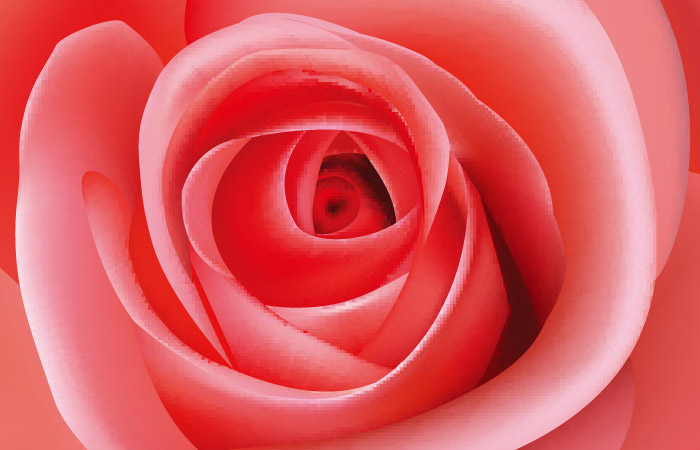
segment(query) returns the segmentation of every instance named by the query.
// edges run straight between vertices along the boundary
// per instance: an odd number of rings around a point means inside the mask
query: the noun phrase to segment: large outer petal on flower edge
[[[338,23],[406,46],[424,54],[460,78],[483,101],[510,123],[534,152],[549,183],[555,212],[564,244],[567,270],[561,294],[538,339],[523,357],[502,374],[469,394],[423,415],[389,427],[314,446],[358,448],[370,444],[402,448],[421,447],[427,442],[445,449],[466,441],[479,448],[513,448],[526,444],[566,421],[598,394],[621,368],[639,335],[648,307],[655,275],[654,201],[644,139],[632,92],[619,59],[605,31],[590,10],[580,2],[523,2],[502,0],[491,2],[464,1],[459,8],[439,8],[434,4],[393,5],[389,3],[371,4],[372,14],[356,2],[352,9],[325,2],[294,3],[281,1],[253,5],[193,2],[188,20],[203,34],[265,10],[292,11]],[[416,27],[433,33],[406,33]],[[456,44],[461,50],[461,58],[453,57]],[[500,433],[505,423],[510,433]],[[450,44],[439,45],[445,36]],[[513,409],[510,402],[518,402],[519,408]],[[525,418],[518,412],[530,411]]]
[[[697,319],[700,315],[700,285],[696,282],[700,271],[700,241],[697,234],[700,224],[700,175],[690,172],[682,218],[676,241],[666,267],[656,282],[654,297],[645,326],[627,365],[601,394],[579,413],[560,427],[523,448],[523,450],[566,449],[654,450],[665,448],[677,450],[695,450],[700,439],[697,423],[700,419],[700,390],[696,387],[700,374],[700,330],[697,326]]]
[[[47,2],[43,0],[8,0],[2,2],[0,18],[0,99],[0,152],[2,156],[0,167],[0,267],[17,281],[14,238],[18,177],[18,143],[24,108],[34,83],[55,45],[63,38],[86,27],[109,20],[121,20],[141,34],[155,49],[163,61],[167,61],[186,44],[182,23],[186,0],[116,0],[63,0],[59,2]]]
[[[700,437],[695,423],[700,420],[696,384],[700,371],[700,360],[696,353],[685,349],[700,347],[700,335],[695,323],[699,313],[691,313],[698,303],[693,301],[700,293],[695,281],[700,270],[696,256],[700,251],[695,231],[700,225],[700,175],[690,174],[683,219],[676,244],[668,265],[656,285],[654,300],[644,329],[631,359],[635,366],[636,386],[635,415],[623,450],[657,449],[666,446],[681,450],[691,450]],[[56,410],[22,309],[18,286],[7,275],[0,275],[3,279],[0,290],[5,307],[2,330],[8,334],[1,340],[9,347],[2,352],[5,374],[0,375],[7,390],[2,410],[9,415],[0,422],[5,428],[0,427],[0,442],[18,449],[46,448],[50,441],[52,448],[57,450],[82,448],[74,438],[63,430],[68,430]],[[609,440],[612,450],[620,447],[616,434],[600,433],[601,419],[606,430],[617,430],[609,425],[626,428],[629,423],[624,401],[630,402],[628,393],[632,371],[628,370],[624,380],[614,381],[586,408],[553,432],[527,446],[527,450],[572,446],[572,438],[586,449],[592,448],[591,439],[596,440],[596,449],[600,449],[601,436]],[[43,433],[25,433],[37,423],[41,423]],[[18,395],[16,403],[6,401],[12,394]],[[662,364],[657,364],[660,357],[669,358]],[[668,440],[669,435],[675,438],[671,446]],[[676,364],[679,370],[669,370]]]
[[[672,248],[682,213],[688,169],[690,145],[690,127],[688,107],[688,94],[679,52],[672,30],[659,0],[585,0],[602,24],[615,47],[630,84],[643,128],[653,181],[657,218],[657,274],[661,272]]]
[[[700,173],[700,54],[697,43],[698,35],[697,31],[700,27],[700,3],[694,0],[661,0],[665,11],[674,33],[682,59],[687,87],[690,112],[691,143],[690,172]]]
[[[605,389],[582,410],[562,425],[533,442],[521,448],[521,450],[557,450],[561,449],[572,450],[619,450],[628,431],[635,401],[635,372],[632,364],[628,362]]]
[[[631,358],[635,370],[636,400],[629,432],[622,450],[653,450],[664,448],[679,450],[695,450],[700,442],[700,389],[697,384],[700,377],[700,329],[697,322],[700,317],[700,257],[700,174],[689,173],[685,206],[676,242],[666,267],[658,278],[648,318]]]
[[[627,365],[628,370],[623,369],[605,390],[582,411],[560,427],[527,446],[522,450],[566,449],[654,450],[665,448],[677,450],[694,450],[700,440],[697,424],[700,419],[700,391],[696,386],[700,376],[700,330],[697,326],[697,319],[700,315],[700,285],[696,282],[700,271],[700,242],[696,233],[700,226],[700,175],[690,172],[682,218],[676,241],[666,267],[657,280],[651,307],[645,326]]]
[[[162,66],[156,54],[144,40],[121,22],[109,22],[80,31],[59,43],[38,79],[28,103],[22,130],[20,164],[21,168],[17,214],[17,256],[21,291],[38,351],[59,411],[86,448],[193,449],[169,417],[155,391],[144,364],[134,332],[134,326],[115,294],[102,266],[93,241],[84,207],[82,180],[86,171],[98,171],[113,181],[132,203],[138,192],[137,146],[140,118],[149,92]]]

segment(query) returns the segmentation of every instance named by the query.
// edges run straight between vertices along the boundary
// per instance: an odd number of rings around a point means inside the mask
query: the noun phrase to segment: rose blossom
[[[300,446],[304,448],[518,448],[565,424],[532,445],[536,449],[571,441],[589,417],[616,414],[587,447],[619,448],[629,425],[636,378],[627,360],[642,329],[657,277],[669,259],[683,211],[688,163],[688,99],[680,56],[661,6],[647,1],[637,15],[650,23],[644,44],[662,63],[650,69],[619,18],[625,10],[599,2],[521,5],[516,2],[468,2],[455,11],[460,29],[479,30],[447,56],[424,35],[394,30],[391,24],[408,24],[422,7],[397,9],[392,20],[358,11],[342,15],[309,2],[307,15],[261,14],[212,1],[188,3],[186,30],[190,43],[164,67],[150,45],[123,22],[105,22],[80,31],[59,42],[38,78],[27,103],[22,126],[16,224],[16,253],[19,284],[39,356],[61,416],[86,448],[231,448]]]

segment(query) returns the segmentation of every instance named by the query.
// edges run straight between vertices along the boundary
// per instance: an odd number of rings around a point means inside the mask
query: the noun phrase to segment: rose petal
[[[406,280],[406,275],[404,275],[363,296],[348,301],[320,307],[268,307],[275,313],[297,327],[319,338],[351,353],[357,353],[373,338],[386,318],[402,288]]]
[[[248,294],[235,279],[223,275],[202,262],[197,255],[192,255],[193,268],[206,296],[220,322],[240,372],[280,385],[315,391],[338,391],[360,387],[373,383],[389,373],[389,369],[366,361],[289,325]]]
[[[248,143],[250,139],[240,139],[226,142],[209,151],[199,160],[190,173],[183,188],[182,200],[183,222],[191,245],[202,260],[223,274],[231,275],[220,253],[214,238],[211,220],[214,197],[220,181],[226,169],[237,153]]]
[[[370,134],[349,133],[350,137],[357,143],[361,150],[369,159],[381,177],[391,197],[397,220],[402,218],[412,210],[419,202],[420,189],[415,176],[415,172],[408,152],[391,142]]]
[[[363,358],[388,367],[393,367],[400,363],[415,347],[430,328],[443,307],[443,302],[454,283],[463,281],[456,278],[458,267],[464,251],[463,246],[476,247],[483,244],[477,240],[487,238],[481,229],[477,239],[476,222],[484,218],[479,217],[481,211],[473,205],[479,201],[469,197],[474,193],[455,193],[448,192],[444,194],[431,229],[424,244],[416,251],[406,282],[393,307],[377,334],[359,354]],[[462,171],[454,159],[451,172]],[[499,276],[500,272],[497,267],[492,267]],[[460,208],[465,202],[469,207]],[[468,280],[473,284],[478,280]]]
[[[521,450],[556,450],[564,448],[568,450],[620,450],[628,431],[635,401],[635,378],[632,364],[628,362],[604,390],[582,410],[562,425],[535,441],[521,448]]]
[[[48,381],[62,416],[87,448],[99,448],[120,446],[138,449],[166,448],[193,449],[172,421],[155,392],[133,333],[133,324],[122,308],[105,274],[94,246],[84,209],[81,181],[85,171],[96,170],[105,174],[132,199],[138,191],[137,142],[139,119],[152,85],[161,68],[158,57],[145,41],[121,22],[109,22],[80,31],[59,43],[36,83],[28,104],[22,129],[20,181],[17,214],[17,255],[20,284],[28,318]]]
[[[104,176],[96,172],[90,171],[83,176],[83,194],[90,227],[101,262],[118,298],[135,323],[161,342],[172,340],[174,336],[186,342],[188,346],[213,361],[226,364],[189,317],[183,315],[184,310],[174,310],[179,303],[174,305],[163,302],[160,298],[172,301],[164,289],[149,299],[139,283],[140,279],[132,261],[133,223],[127,202],[117,186]]]
[[[0,146],[3,159],[0,168],[0,265],[12,278],[17,279],[15,251],[15,216],[19,170],[18,163],[18,145],[23,112],[35,81],[58,41],[80,29],[108,20],[121,20],[142,34],[165,62],[186,45],[183,26],[185,0],[157,0],[145,2],[111,1],[88,2],[76,0],[48,3],[42,0],[23,0],[4,3],[0,21],[0,67],[4,68],[0,73],[0,96],[3,100],[0,106]]]
[[[657,220],[657,274],[661,272],[671,251],[681,217],[688,171],[690,143],[690,127],[688,111],[688,98],[681,59],[673,32],[659,0],[624,0],[612,2],[604,0],[585,0],[600,21],[615,47],[630,84],[642,126],[649,159],[654,190]]]
[[[309,234],[315,234],[313,219],[313,204],[319,172],[325,153],[333,141],[341,133],[337,130],[324,130],[305,133],[305,137],[299,142],[291,155],[287,165],[285,177],[285,193],[290,212],[295,222],[299,228]]]
[[[478,382],[490,359],[507,314],[507,307],[494,252],[490,244],[484,216],[478,212],[479,203],[473,188],[465,179],[457,162],[453,160],[447,184],[451,196],[456,196],[461,214],[469,213],[468,239],[462,238],[462,253],[455,277],[439,315],[418,345],[401,364],[376,383],[349,391],[326,393],[290,389],[257,380],[213,364],[204,365],[174,348],[164,346],[145,334],[141,334],[144,354],[155,383],[168,410],[185,433],[201,448],[214,448],[316,440],[379,427],[427,410],[468,390]],[[204,423],[196,418],[203,416],[217,418]]]

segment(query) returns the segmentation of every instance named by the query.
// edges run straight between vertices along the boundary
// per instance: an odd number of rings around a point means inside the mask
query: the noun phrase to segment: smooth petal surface
[[[323,340],[345,350],[355,353],[363,349],[376,334],[392,308],[406,281],[406,274],[363,296],[348,301],[326,306],[303,308],[268,307],[285,320]]]
[[[24,109],[35,81],[57,43],[65,37],[86,27],[109,20],[121,20],[141,34],[154,48],[163,61],[167,61],[186,44],[183,26],[185,0],[153,0],[146,2],[138,0],[106,1],[66,0],[48,3],[42,0],[3,1],[0,17],[0,79],[0,95],[3,100],[0,106],[0,151],[3,157],[0,167],[0,265],[12,278],[17,279],[15,249],[15,216],[19,170],[18,163],[18,151],[20,131]]]
[[[369,362],[341,350],[303,331],[290,326],[270,311],[261,303],[247,294],[235,280],[224,276],[193,256],[193,268],[202,284],[203,290],[221,324],[239,370],[258,379],[268,381],[279,385],[314,391],[338,391],[362,387],[377,381],[389,373],[389,369]]]
[[[657,222],[657,274],[661,272],[673,245],[683,209],[683,202],[688,172],[690,145],[690,127],[688,107],[688,93],[679,51],[670,25],[659,0],[619,0],[614,2],[603,0],[586,0],[613,43],[624,68],[632,90],[642,126],[649,160],[654,188]]]
[[[535,441],[521,448],[521,450],[557,450],[561,449],[574,450],[620,450],[628,431],[635,402],[635,380],[633,366],[628,362],[605,389],[581,411],[559,427]]]
[[[135,338],[133,323],[125,312],[106,275],[93,242],[84,205],[82,182],[86,171],[99,171],[123,192],[130,208],[138,192],[137,141],[140,116],[153,83],[162,66],[157,55],[143,39],[121,22],[109,22],[77,32],[59,44],[38,79],[27,106],[22,131],[20,164],[21,168],[17,216],[17,254],[20,285],[29,321],[50,386],[60,412],[86,448],[193,449],[191,445],[172,422],[154,389]]]
[[[700,174],[690,173],[682,218],[675,245],[667,264],[657,281],[648,319],[631,357],[635,372],[636,401],[629,432],[622,450],[649,450],[661,448],[671,448],[681,450],[695,449],[700,441],[700,429],[696,426],[700,421],[700,390],[697,383],[700,378],[700,329],[697,322],[700,317],[700,257],[700,241],[698,233],[700,229]]]

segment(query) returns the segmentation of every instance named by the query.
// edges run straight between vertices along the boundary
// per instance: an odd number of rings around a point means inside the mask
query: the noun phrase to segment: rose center
[[[356,217],[360,208],[360,198],[356,189],[351,183],[340,177],[336,176],[319,179],[317,183],[313,207],[313,219],[315,232],[319,234],[329,234],[347,227]]]

